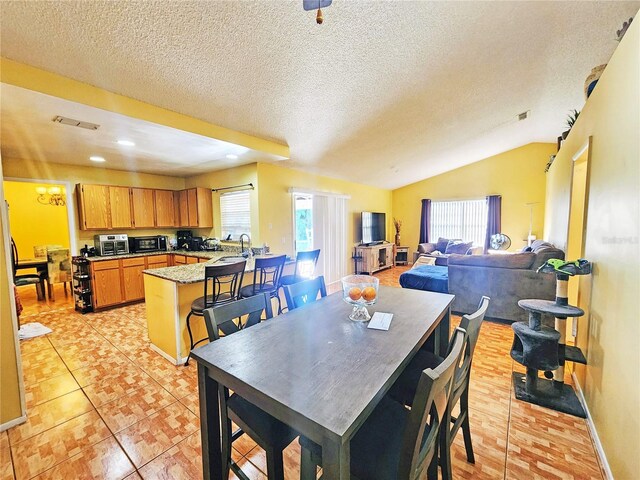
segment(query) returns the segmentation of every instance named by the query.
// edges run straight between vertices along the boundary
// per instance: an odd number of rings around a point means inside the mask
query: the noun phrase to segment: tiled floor
[[[55,303],[35,302],[35,295],[21,289],[25,306],[21,322],[39,321],[55,330],[47,336],[21,342],[29,421],[0,434],[0,479],[75,479],[94,478],[117,479],[195,479],[201,477],[201,453],[195,364],[187,368],[173,366],[148,348],[144,305],[140,304],[96,314],[82,315],[75,313],[60,290]],[[509,356],[512,334],[509,326],[485,321],[475,354],[470,395],[472,432],[476,464],[467,464],[461,435],[456,438],[453,449],[454,478],[563,479],[602,478],[592,443],[584,420],[520,402],[512,397],[510,377],[513,366]],[[233,457],[250,479],[264,479],[266,468],[264,452],[245,436],[234,443]],[[285,452],[286,478],[299,478],[299,446],[294,441]],[[379,274],[382,284],[398,286],[398,275],[407,269],[398,267]]]

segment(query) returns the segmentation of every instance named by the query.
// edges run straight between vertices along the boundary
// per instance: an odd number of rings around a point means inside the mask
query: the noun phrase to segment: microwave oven
[[[167,251],[167,236],[145,236],[143,237],[129,237],[128,241],[129,243],[129,249],[130,253],[141,253],[152,252]]]
[[[125,234],[110,234],[106,235],[94,235],[94,244],[97,255],[104,256],[109,256],[125,254],[129,253],[129,249],[128,236]]]

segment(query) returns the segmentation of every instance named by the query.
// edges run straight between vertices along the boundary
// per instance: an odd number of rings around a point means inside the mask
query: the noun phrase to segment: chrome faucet
[[[241,253],[244,257],[245,252],[244,245],[244,237],[246,237],[248,242],[248,252],[247,256],[251,258],[251,240],[249,235],[245,233],[244,233],[240,235],[241,251]]]

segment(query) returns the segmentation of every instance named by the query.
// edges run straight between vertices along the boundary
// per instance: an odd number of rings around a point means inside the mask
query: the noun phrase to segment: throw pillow
[[[449,239],[444,238],[440,237],[437,242],[436,245],[436,250],[444,254],[448,245],[450,241]]]
[[[436,258],[429,256],[424,255],[426,256],[419,256],[414,263],[412,267],[412,269],[420,266],[427,265],[435,265],[436,259]]]
[[[445,254],[456,254],[465,255],[472,246],[474,242],[470,242],[464,243],[449,244],[446,249]]]

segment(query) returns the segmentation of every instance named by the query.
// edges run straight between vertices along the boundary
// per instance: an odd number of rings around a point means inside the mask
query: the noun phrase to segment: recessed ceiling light
[[[238,159],[238,155],[233,154],[229,154],[225,156],[227,157],[225,158],[232,160]]]
[[[135,146],[135,144],[133,141],[127,140],[117,140],[117,142],[119,145],[126,146]]]
[[[104,157],[98,156],[90,156],[89,159],[94,162],[104,162],[106,161]]]

